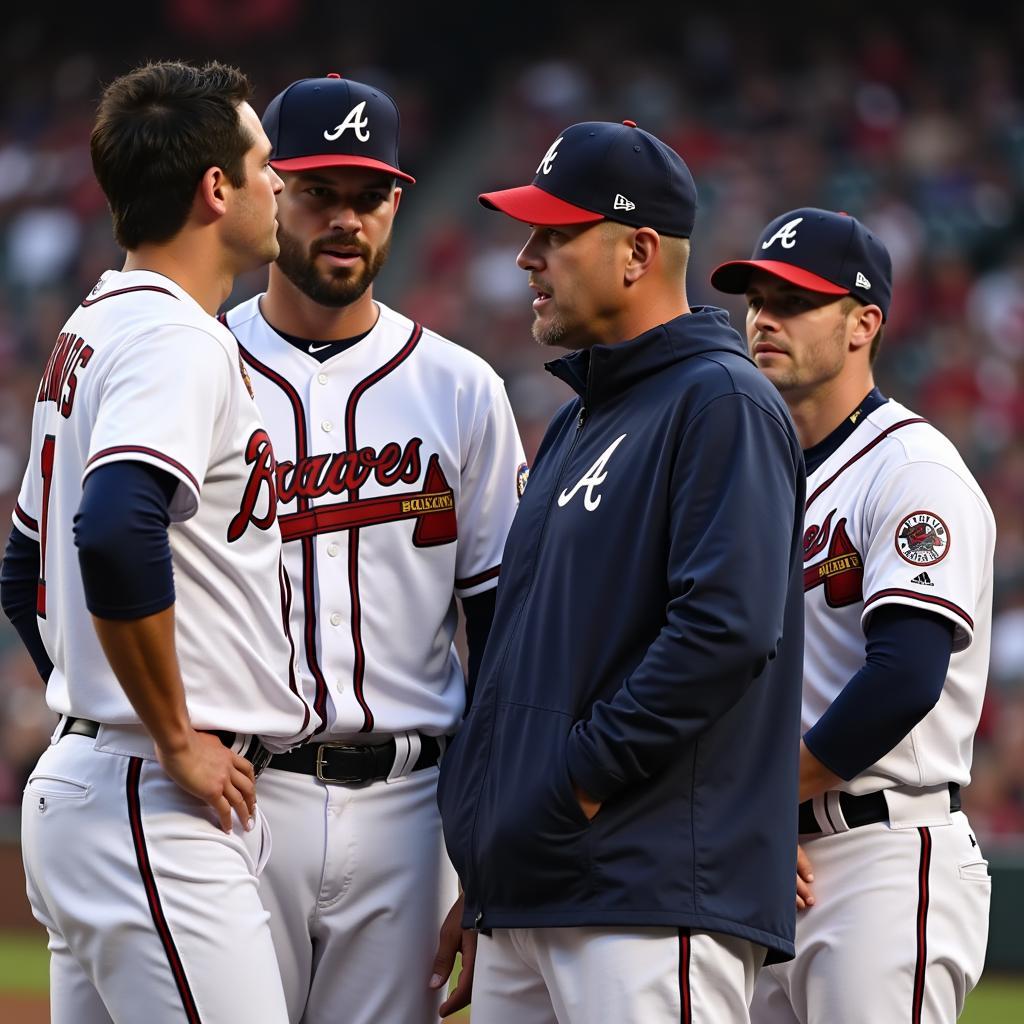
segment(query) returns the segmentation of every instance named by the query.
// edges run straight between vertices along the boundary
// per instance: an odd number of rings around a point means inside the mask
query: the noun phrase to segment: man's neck
[[[123,272],[148,271],[160,274],[170,279],[192,297],[210,315],[214,317],[231,292],[234,281],[234,275],[219,261],[200,246],[190,244],[179,235],[169,243],[144,245],[128,253],[123,268]]]
[[[275,267],[271,267],[268,289],[260,301],[260,310],[265,320],[280,332],[311,341],[334,341],[365,334],[375,325],[379,312],[372,296],[372,285],[352,304],[342,307],[331,307],[320,304],[303,293]]]
[[[827,437],[853,412],[874,386],[873,375],[869,372],[846,380],[837,378],[808,393],[787,392],[783,395],[794,422],[802,450],[810,449]]]

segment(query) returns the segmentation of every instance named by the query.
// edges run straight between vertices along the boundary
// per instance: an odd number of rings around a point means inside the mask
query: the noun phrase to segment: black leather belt
[[[889,817],[888,807],[883,790],[857,796],[842,791],[839,795],[839,802],[843,817],[850,828],[886,821]],[[823,830],[819,825],[814,813],[812,800],[801,802],[799,809],[799,834],[804,835],[822,834]],[[951,812],[959,811],[961,807],[960,784],[948,783]]]
[[[271,762],[273,768],[314,776],[324,783],[346,785],[366,783],[386,779],[391,773],[396,761],[396,741],[392,738],[380,745],[358,745],[327,743],[307,743],[286,753],[274,755]],[[421,751],[411,771],[415,772],[436,765],[440,759],[442,748],[437,738],[421,735]]]
[[[90,738],[97,738],[101,723],[81,718],[66,717],[62,725],[58,739],[68,735],[78,735]],[[240,755],[252,763],[254,775],[258,777],[269,762],[272,755],[254,735]],[[216,736],[228,749],[233,748],[237,738],[237,734],[229,731],[205,730]]]

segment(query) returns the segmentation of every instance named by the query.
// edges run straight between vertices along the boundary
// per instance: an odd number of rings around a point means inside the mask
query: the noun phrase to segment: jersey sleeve
[[[481,593],[497,585],[504,543],[525,483],[527,469],[522,444],[509,401],[501,381],[495,376],[491,390],[491,400],[473,431],[467,456],[462,468],[460,498],[457,514],[459,536],[456,563],[455,594],[461,598]]]
[[[864,560],[864,602],[862,628],[876,609],[887,604],[907,604],[948,618],[955,626],[953,652],[967,648],[972,641],[978,602],[987,591],[982,582],[991,575],[995,528],[988,507],[956,472],[938,463],[911,463],[896,470],[881,483],[877,498],[869,512],[870,538]]]
[[[118,461],[139,461],[173,474],[179,484],[170,504],[171,521],[180,522],[192,517],[198,508],[203,481],[225,419],[230,394],[227,376],[230,366],[226,351],[213,336],[191,325],[166,325],[137,339],[122,351],[102,381],[83,479],[99,466]]]

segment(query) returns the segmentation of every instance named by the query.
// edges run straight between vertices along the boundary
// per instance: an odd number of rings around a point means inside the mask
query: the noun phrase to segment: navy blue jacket
[[[802,454],[786,407],[749,359],[724,310],[704,306],[623,344],[581,350],[547,366],[581,395],[558,412],[543,441],[505,547],[495,615],[471,709],[442,762],[439,794],[446,844],[467,896],[464,924],[482,928],[587,925],[688,927],[737,935],[767,946],[770,961],[793,956],[803,607],[800,553],[804,482]],[[589,824],[573,795],[573,781],[604,805]]]

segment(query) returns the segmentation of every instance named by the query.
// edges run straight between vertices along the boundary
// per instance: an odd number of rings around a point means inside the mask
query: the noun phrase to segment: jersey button
[[[339,551],[339,547],[336,543],[332,543],[328,545],[327,550],[328,557],[336,557]]]
[[[321,427],[324,432],[331,432],[333,428],[332,422],[328,420],[322,420]]]
[[[326,385],[328,382],[328,375],[324,373],[320,373],[317,377],[318,382],[322,385]]]
[[[341,624],[342,618],[339,613],[333,613],[330,617],[330,621],[333,626],[337,626]]]

